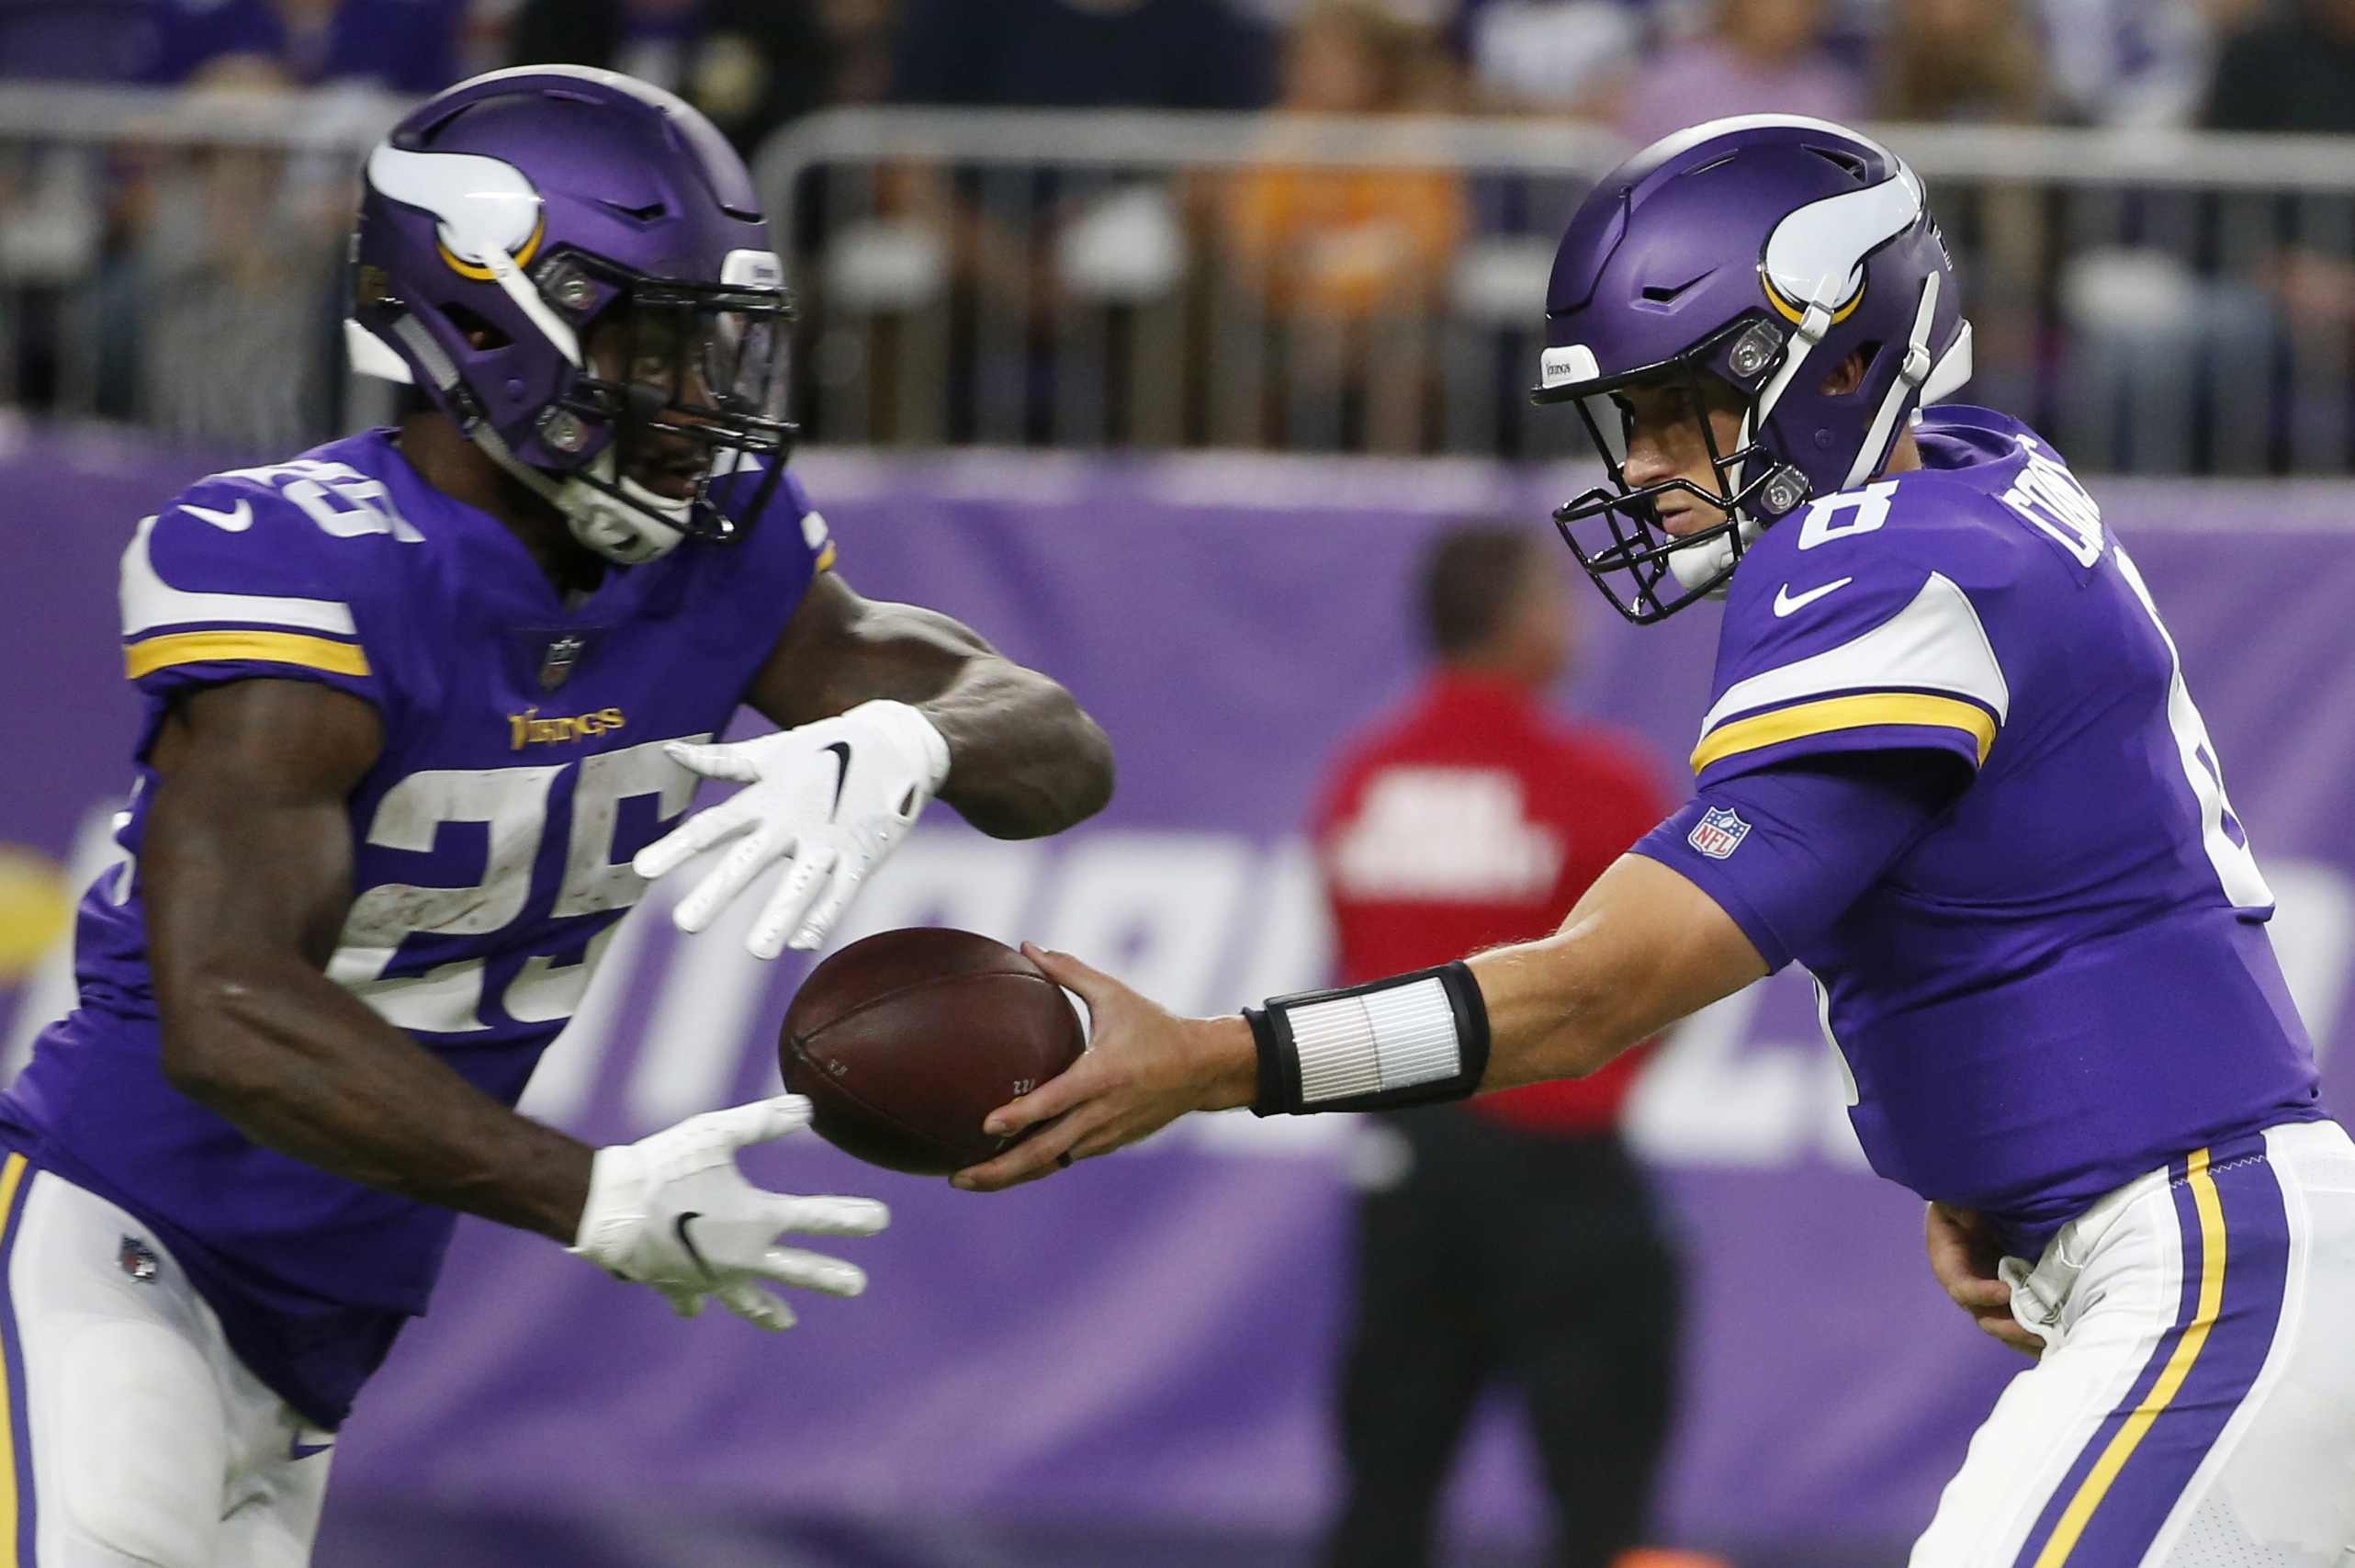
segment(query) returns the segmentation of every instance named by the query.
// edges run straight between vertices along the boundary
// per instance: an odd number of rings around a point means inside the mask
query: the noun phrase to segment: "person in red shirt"
[[[1640,1052],[1628,1052],[1593,1076],[1387,1114],[1404,1173],[1360,1203],[1355,1325],[1341,1373],[1340,1427],[1350,1484],[1321,1560],[1329,1568],[1420,1568],[1431,1559],[1435,1507],[1461,1432],[1484,1387],[1501,1377],[1520,1392],[1559,1518],[1554,1561],[1565,1568],[1604,1568],[1640,1540],[1671,1409],[1678,1297],[1676,1258],[1617,1128]],[[1468,525],[1440,536],[1425,564],[1423,612],[1437,666],[1419,691],[1347,745],[1333,763],[1316,821],[1316,843],[1336,927],[1340,985],[1356,984],[1551,932],[1589,884],[1671,809],[1652,759],[1636,742],[1594,725],[1564,723],[1542,705],[1571,662],[1575,630],[1567,589],[1538,537],[1511,527]]]

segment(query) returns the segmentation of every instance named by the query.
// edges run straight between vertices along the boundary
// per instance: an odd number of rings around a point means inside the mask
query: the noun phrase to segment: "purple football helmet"
[[[561,65],[491,72],[448,89],[406,117],[370,154],[355,244],[355,329],[347,332],[355,369],[415,383],[501,467],[558,508],[583,544],[625,565],[657,558],[688,536],[731,539],[758,516],[782,473],[794,428],[783,419],[791,302],[744,164],[705,118],[674,96],[617,73]]]
[[[1854,130],[1802,117],[1766,115],[1718,119],[1659,141],[1603,179],[1578,209],[1559,248],[1549,289],[1547,342],[1536,402],[1573,402],[1585,421],[1613,481],[1576,497],[1554,514],[1565,539],[1608,599],[1633,622],[1651,623],[1721,589],[1759,532],[1808,500],[1853,488],[1877,474],[1918,405],[1951,394],[1970,376],[1969,335],[1946,254],[1917,176],[1891,152]],[[1679,477],[1639,487],[1627,481],[1625,412],[1613,392],[1683,380],[1719,486],[1714,496]],[[1662,527],[1654,502],[1671,489],[1689,492],[1729,513],[1722,523],[1677,537]],[[1739,439],[1723,451],[1707,416],[1706,376],[1726,382],[1743,407]],[[1826,393],[1826,377],[1853,355],[1863,355],[1862,382],[1847,392]]]

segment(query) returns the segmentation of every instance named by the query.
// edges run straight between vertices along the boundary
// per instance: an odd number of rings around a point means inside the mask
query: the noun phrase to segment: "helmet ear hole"
[[[511,335],[463,303],[453,302],[441,305],[442,313],[463,334],[469,344],[479,352],[490,352],[510,346],[513,341]]]
[[[1829,370],[1818,390],[1819,395],[1829,398],[1853,395],[1864,386],[1883,346],[1879,342],[1865,342]]]

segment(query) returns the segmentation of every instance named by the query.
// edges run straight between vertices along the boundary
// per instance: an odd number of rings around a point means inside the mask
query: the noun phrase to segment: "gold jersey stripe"
[[[833,569],[837,557],[837,547],[834,540],[828,539],[823,547],[814,566],[813,572],[823,571]]]
[[[2220,1198],[2210,1168],[2211,1152],[2203,1147],[2188,1156],[2186,1177],[2199,1219],[2203,1254],[2200,1289],[2195,1312],[2155,1384],[2113,1436],[2061,1516],[2050,1538],[2034,1561],[2034,1568],[2059,1568],[2066,1563],[2103,1497],[2152,1426],[2179,1393],[2220,1315],[2227,1238]]]
[[[224,630],[176,634],[143,640],[125,649],[128,675],[134,680],[157,670],[182,664],[250,660],[299,665],[352,676],[367,676],[371,671],[363,649],[358,646],[296,633],[262,631]]]
[[[17,1568],[19,1527],[22,1506],[19,1485],[30,1476],[20,1477],[19,1467],[28,1457],[15,1451],[16,1413],[10,1406],[11,1395],[8,1378],[0,1374],[0,1568]],[[24,1155],[11,1153],[0,1168],[0,1236],[11,1242],[17,1219],[17,1201],[28,1167]],[[0,1348],[6,1360],[21,1359],[22,1347],[14,1342],[18,1328],[10,1311],[0,1327],[11,1342]],[[4,1266],[13,1248],[0,1249],[0,1266]]]
[[[1975,738],[1978,761],[1984,763],[1998,728],[1992,716],[1977,705],[1955,698],[1914,693],[1874,693],[1824,699],[1723,724],[1704,737],[1689,761],[1696,774],[1729,756],[1789,740],[1839,730],[1893,725],[1933,727],[1963,730]]]

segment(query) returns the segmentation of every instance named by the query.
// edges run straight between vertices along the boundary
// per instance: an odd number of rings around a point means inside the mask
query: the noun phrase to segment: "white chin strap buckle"
[[[1733,534],[1720,534],[1705,543],[1673,552],[1667,558],[1672,574],[1687,592],[1696,590],[1737,562],[1736,536],[1743,551],[1755,542],[1767,524],[1743,515]],[[1779,465],[1770,472],[1760,488],[1760,502],[1771,519],[1778,519],[1806,500],[1809,481],[1791,465]],[[1721,584],[1715,596],[1723,596]]]
[[[619,479],[620,498],[579,476],[564,479],[553,501],[565,514],[573,536],[583,545],[619,565],[637,565],[657,559],[673,550],[686,536],[684,529],[693,508],[693,498],[677,500],[660,496],[626,476]],[[613,461],[610,446],[596,462],[609,475]]]
[[[1697,590],[1735,564],[1738,559],[1734,534],[1719,534],[1704,543],[1669,553],[1667,559],[1672,573],[1681,586],[1689,592]],[[1743,550],[1754,542],[1763,530],[1763,525],[1744,517],[1736,527]]]

